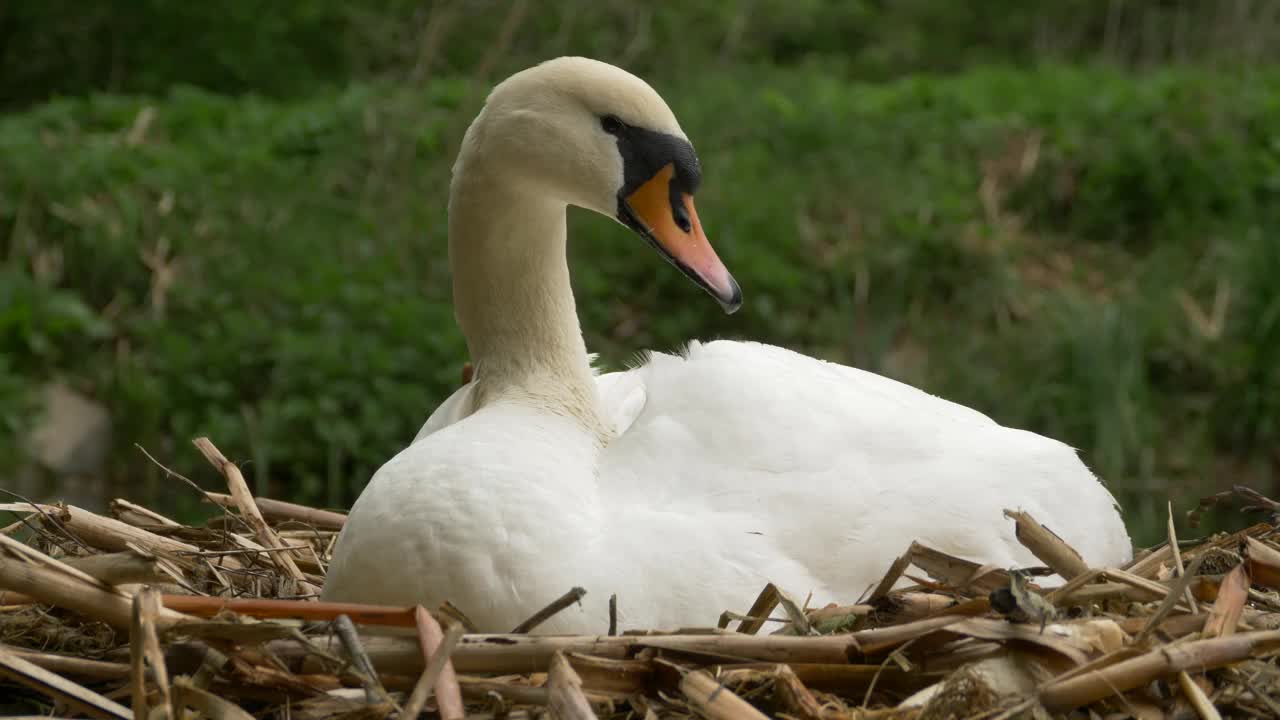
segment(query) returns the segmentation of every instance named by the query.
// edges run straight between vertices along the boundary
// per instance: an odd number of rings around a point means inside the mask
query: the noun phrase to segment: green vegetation
[[[772,24],[752,14],[730,59],[663,69],[651,53],[633,62],[667,98],[701,153],[706,176],[698,207],[711,239],[744,288],[747,305],[730,318],[614,222],[575,210],[572,222],[575,287],[590,346],[616,367],[644,348],[673,349],[689,338],[755,338],[881,372],[1075,445],[1119,494],[1141,541],[1160,535],[1167,496],[1183,506],[1214,484],[1273,483],[1280,439],[1280,71],[1199,65],[1138,70],[1100,64],[972,65],[1027,57],[1030,40],[993,40],[961,58],[905,40],[931,28],[908,11],[937,3],[908,3],[884,36],[842,56],[836,28],[866,27],[831,3],[812,2]],[[329,55],[318,37],[344,42],[413,14],[407,2],[357,24],[336,3],[298,3],[312,15],[266,21],[251,48],[232,36],[236,15],[175,15],[170,3],[150,0],[141,16],[220,27],[178,48],[140,42],[121,50],[130,69],[112,86],[85,56],[57,90],[77,96],[40,103],[41,63],[11,71],[10,112],[0,125],[0,456],[30,422],[28,388],[49,377],[65,377],[109,405],[117,424],[114,476],[135,499],[158,500],[160,474],[131,447],[136,442],[162,458],[192,458],[185,441],[203,433],[243,460],[260,493],[343,506],[457,384],[466,349],[453,323],[445,249],[445,197],[456,143],[494,78],[468,72],[487,61],[480,41],[450,45],[433,70],[404,83],[416,60],[402,42],[380,56]],[[615,23],[608,32],[575,34],[562,47],[616,59],[628,36]],[[515,44],[487,73],[499,76],[558,42],[546,28]],[[679,18],[664,10],[650,18],[650,52],[694,52],[672,40]],[[142,20],[103,11],[51,35],[70,43],[87,28]],[[453,28],[496,28],[501,19],[463,13]],[[688,11],[722,29],[734,18],[713,18],[717,4],[700,3]],[[181,59],[211,43],[223,49],[209,64]],[[1054,18],[1010,10],[1010,27]],[[876,3],[851,3],[876,18],[894,18]],[[44,20],[28,5],[10,28]],[[256,51],[283,65],[274,74]]]
[[[575,53],[611,60],[647,77],[673,78],[741,64],[804,65],[845,79],[882,80],[917,72],[952,71],[981,64],[1097,60],[1147,67],[1173,62],[1262,62],[1280,59],[1280,18],[1267,4],[1246,0],[1068,0],[1038,3],[1004,0],[958,3],[939,0],[689,0],[679,3],[638,3],[621,0],[558,0],[552,4],[517,0],[384,0],[378,3],[314,0],[271,3],[257,0],[187,3],[171,0],[48,0],[0,5],[0,106],[20,106],[58,96],[94,92],[163,94],[176,84],[193,84],[218,93],[256,93],[279,97],[301,97],[358,79],[390,78],[415,84],[435,75],[488,74],[495,80],[539,58]]]

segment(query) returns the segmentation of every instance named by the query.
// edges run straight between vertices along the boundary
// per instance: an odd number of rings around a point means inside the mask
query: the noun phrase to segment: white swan
[[[353,507],[330,564],[324,599],[435,607],[447,598],[485,631],[506,631],[574,585],[589,591],[583,602],[553,617],[539,632],[604,633],[608,598],[616,593],[624,629],[711,625],[725,608],[744,611],[767,581],[816,604],[857,599],[915,539],[979,562],[1008,566],[1038,564],[1018,543],[1003,508],[1024,508],[1072,544],[1092,566],[1128,560],[1132,547],[1112,497],[1066,444],[1000,425],[985,416],[888,378],[748,341],[692,343],[681,356],[653,354],[635,370],[596,376],[579,328],[566,260],[566,205],[577,205],[621,220],[732,312],[741,301],[738,287],[706,240],[691,199],[701,177],[697,157],[669,108],[645,82],[610,65],[582,58],[559,58],[518,73],[496,87],[466,134],[454,170],[448,211],[456,315],[475,365],[474,380],[439,406],[413,443],[380,468]]]

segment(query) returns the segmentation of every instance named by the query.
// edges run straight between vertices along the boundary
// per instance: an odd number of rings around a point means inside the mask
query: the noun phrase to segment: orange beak
[[[740,306],[742,301],[740,288],[717,255],[705,235],[697,215],[692,196],[687,193],[675,191],[671,186],[675,165],[669,164],[625,198],[623,214],[625,222],[647,239],[662,254],[688,277],[716,298],[727,313],[734,313]]]

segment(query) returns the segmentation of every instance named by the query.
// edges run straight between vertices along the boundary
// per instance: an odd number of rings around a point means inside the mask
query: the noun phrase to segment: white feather
[[[476,379],[440,405],[413,443],[379,469],[352,509],[329,566],[325,599],[434,607],[449,599],[486,631],[506,631],[575,585],[588,590],[581,605],[554,616],[539,632],[604,633],[608,598],[616,593],[624,628],[663,628],[713,624],[723,610],[744,611],[768,581],[815,604],[854,601],[880,580],[888,566],[916,540],[976,562],[1006,567],[1038,563],[1018,542],[1003,509],[1026,510],[1077,549],[1089,565],[1114,565],[1130,558],[1131,545],[1113,498],[1067,445],[1032,433],[1000,426],[983,414],[887,378],[753,342],[693,342],[682,355],[651,354],[635,369],[600,375],[592,367],[579,331],[565,259],[565,205],[573,196],[606,215],[622,179],[615,143],[601,140],[595,112],[617,106],[631,122],[679,131],[658,95],[627,73],[593,61],[562,58],[503,82],[466,136],[451,192],[450,241],[458,315],[475,361]],[[570,173],[560,166],[554,151],[575,153]],[[554,179],[547,187],[529,181],[541,172]]]

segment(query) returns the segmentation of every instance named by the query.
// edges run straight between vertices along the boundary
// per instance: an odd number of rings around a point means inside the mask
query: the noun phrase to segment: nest
[[[1203,507],[1241,494],[1272,517],[1241,531],[1187,543],[1171,537],[1122,568],[1089,568],[1075,551],[1027,513],[1007,511],[1020,539],[1044,567],[1008,569],[976,564],[918,543],[906,548],[877,587],[853,605],[812,608],[770,584],[745,612],[725,612],[714,627],[587,636],[538,636],[536,626],[583,595],[576,587],[505,636],[471,633],[465,616],[453,606],[403,608],[318,602],[327,559],[346,517],[340,514],[252,496],[238,469],[204,438],[195,443],[228,481],[229,493],[204,493],[224,513],[200,527],[182,525],[146,508],[116,499],[107,517],[71,505],[3,504],[19,520],[0,533],[0,698],[5,713],[124,718],[406,718],[425,713],[446,718],[779,717],[819,720],[845,718],[1161,717],[1280,716],[1280,556],[1274,502],[1242,487],[1201,502]],[[1036,580],[1054,573],[1067,583],[1041,588]]]

